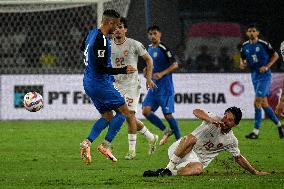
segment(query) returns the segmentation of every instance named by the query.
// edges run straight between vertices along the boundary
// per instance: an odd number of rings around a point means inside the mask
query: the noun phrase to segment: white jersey
[[[112,39],[111,45],[112,49],[110,50],[112,51],[111,56],[112,64],[113,68],[120,68],[129,65],[137,69],[138,57],[139,56],[144,56],[147,52],[145,48],[142,43],[130,38],[125,38],[124,42],[120,44],[116,44]],[[114,76],[115,78],[115,83],[119,90],[131,87],[137,88],[138,85],[140,85],[140,80],[138,75],[138,71],[137,71],[132,74],[121,74]]]
[[[284,41],[283,41],[280,46],[280,51],[284,62]]]
[[[191,152],[189,152],[179,163],[183,166],[178,167],[185,167],[188,163],[193,162],[198,162],[202,163],[204,167],[207,167],[212,160],[222,151],[229,151],[234,157],[240,155],[240,151],[238,147],[238,140],[234,135],[232,130],[225,134],[222,133],[220,128],[218,128],[212,124],[210,124],[207,122],[203,121],[201,125],[194,130],[191,134],[197,138],[197,142],[194,146]],[[173,144],[170,148],[175,148],[170,150],[169,157],[177,147],[181,139]],[[217,120],[221,120],[221,118],[209,112],[209,116]]]

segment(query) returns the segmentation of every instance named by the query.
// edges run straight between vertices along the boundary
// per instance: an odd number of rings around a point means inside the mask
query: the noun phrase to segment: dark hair
[[[155,30],[159,31],[160,33],[160,27],[156,25],[154,25],[150,26],[147,30],[147,32],[149,32]]]
[[[103,12],[103,16],[107,16],[113,18],[120,18],[120,14],[116,11],[113,9],[107,9]]]
[[[250,28],[255,28],[258,32],[259,30],[260,32],[259,27],[256,23],[252,23],[247,26],[247,30]]]
[[[121,17],[120,20],[121,23],[123,24],[124,28],[128,28],[127,21],[128,20],[124,17]]]
[[[237,126],[242,118],[242,110],[241,112],[240,108],[236,107],[231,107],[227,109],[226,108],[225,113],[230,112],[234,115],[234,121]]]

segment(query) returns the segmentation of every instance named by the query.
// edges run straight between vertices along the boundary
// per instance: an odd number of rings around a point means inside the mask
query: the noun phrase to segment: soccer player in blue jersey
[[[112,68],[111,63],[111,48],[110,41],[108,37],[108,34],[113,32],[116,28],[119,22],[120,16],[116,11],[110,9],[103,12],[101,27],[91,30],[90,30],[83,43],[81,50],[84,50],[84,60],[85,66],[83,82],[84,89],[86,93],[90,98],[101,115],[101,118],[94,124],[90,133],[86,140],[83,141],[80,145],[82,158],[87,164],[91,163],[91,157],[90,146],[91,144],[101,132],[101,131],[109,125],[109,130],[113,130],[112,132],[108,132],[109,135],[114,135],[117,130],[115,127],[125,120],[124,115],[128,123],[129,133],[136,138],[136,119],[134,114],[131,114],[125,102],[123,95],[114,87],[111,75],[122,74],[129,74],[133,73],[137,70],[130,65],[120,68]],[[97,148],[100,152],[113,161],[117,161],[108,147],[102,144]],[[116,110],[117,114],[113,117],[113,110]],[[111,138],[113,137],[107,135],[105,139]]]
[[[254,104],[255,110],[254,127],[253,131],[246,136],[246,138],[251,139],[257,139],[259,135],[259,130],[261,126],[262,112],[261,107],[271,120],[277,125],[280,138],[283,138],[283,127],[270,106],[269,106],[267,98],[269,94],[270,85],[272,76],[271,70],[271,66],[276,62],[279,57],[277,53],[268,42],[259,39],[260,32],[256,25],[251,25],[247,28],[246,35],[248,36],[249,40],[243,43],[241,50],[240,68],[244,69],[248,66],[250,69],[252,82],[254,87],[255,93],[255,99]]]
[[[153,124],[165,133],[160,143],[160,145],[167,143],[169,136],[173,133],[177,141],[180,137],[180,130],[177,122],[174,118],[172,114],[174,111],[174,87],[172,77],[172,72],[178,68],[178,65],[171,52],[161,41],[161,32],[158,26],[155,25],[148,28],[148,36],[151,43],[148,48],[148,52],[152,58],[154,63],[153,74],[153,80],[157,87],[149,90],[142,104],[143,108],[143,115]],[[161,119],[154,114],[154,113],[160,106],[165,118],[169,124],[171,128],[166,128]]]

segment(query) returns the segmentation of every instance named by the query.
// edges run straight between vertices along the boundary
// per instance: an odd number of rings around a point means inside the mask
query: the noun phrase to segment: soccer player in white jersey
[[[278,105],[277,104],[275,112],[278,117],[282,117],[283,119],[284,115],[284,79],[283,81],[282,88],[282,92]],[[282,56],[283,62],[284,60],[284,41],[281,43],[280,50]]]
[[[236,107],[230,107],[225,112],[223,118],[215,115],[211,113],[207,113],[200,109],[194,109],[193,114],[199,119],[203,120],[202,124],[191,133],[172,144],[169,148],[168,153],[170,161],[165,169],[161,169],[153,173],[157,176],[172,175],[182,175],[187,176],[194,175],[198,175],[202,173],[204,168],[206,168],[213,159],[222,151],[227,151],[231,153],[238,164],[246,170],[255,175],[263,175],[270,174],[267,172],[257,171],[241,154],[238,145],[238,141],[231,129],[237,126],[241,120],[242,114],[241,110]],[[146,171],[143,176],[154,176],[150,174]]]
[[[111,44],[112,48],[112,52],[111,56],[113,68],[120,68],[125,66],[130,65],[137,69],[138,56],[140,56],[145,60],[147,67],[148,71],[146,75],[146,86],[151,89],[155,87],[155,85],[151,78],[152,76],[153,62],[151,57],[148,53],[143,45],[139,42],[133,39],[126,37],[127,27],[127,20],[124,18],[120,18],[120,22],[115,31],[114,32],[114,38]],[[115,85],[124,96],[127,105],[132,114],[136,114],[134,113],[137,112],[138,101],[139,103],[141,85],[139,76],[137,71],[135,72],[125,77],[125,76],[121,74],[114,76],[115,81]],[[151,155],[155,152],[156,144],[158,140],[158,136],[151,133],[141,121],[137,120],[137,131],[141,133],[146,137],[149,142],[149,154]],[[135,158],[136,154],[135,151],[136,145],[136,135],[132,134],[128,134],[129,146],[129,150],[125,158],[129,160]]]

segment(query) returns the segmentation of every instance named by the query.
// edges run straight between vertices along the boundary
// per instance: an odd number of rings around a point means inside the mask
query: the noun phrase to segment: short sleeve
[[[230,144],[224,147],[225,150],[229,152],[235,157],[240,155],[240,151],[238,147],[238,142],[236,138],[237,137],[234,137],[233,142]]]
[[[144,56],[147,52],[147,51],[143,44],[137,41],[135,41],[136,51],[139,57],[140,56]]]

